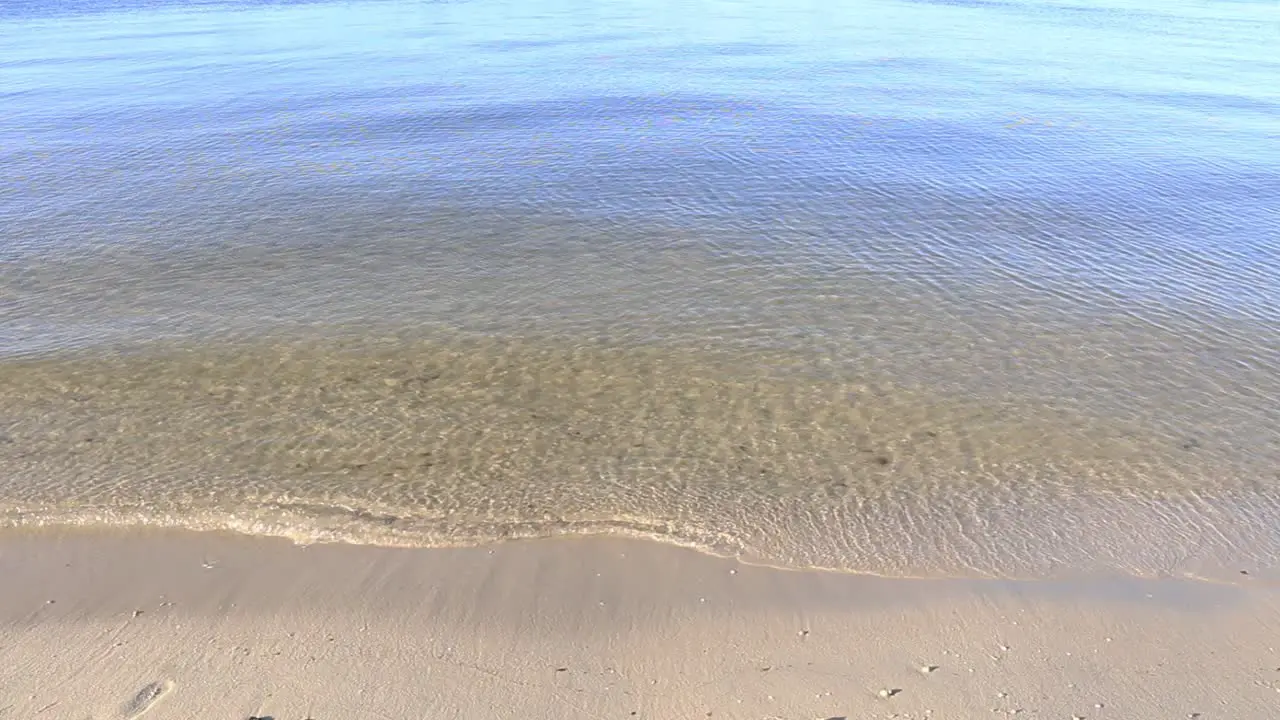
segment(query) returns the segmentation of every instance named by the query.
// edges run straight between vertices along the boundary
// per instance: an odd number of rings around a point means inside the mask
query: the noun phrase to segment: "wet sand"
[[[756,567],[654,542],[600,538],[534,540],[467,549],[394,549],[338,545],[296,546],[281,540],[171,531],[116,533],[10,531],[0,538],[0,628],[0,685],[5,688],[0,717],[133,718],[475,718],[976,718],[1014,716],[1048,718],[1271,718],[1280,692],[1280,587],[1244,574],[1232,585],[1179,580],[1083,579],[1048,582],[908,580]]]

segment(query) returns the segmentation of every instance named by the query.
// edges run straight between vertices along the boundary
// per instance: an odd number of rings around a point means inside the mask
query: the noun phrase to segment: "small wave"
[[[1280,501],[1252,505],[1250,512],[1228,502],[1184,497],[1176,500],[1111,502],[1088,509],[1076,503],[1057,509],[1006,508],[1004,521],[991,514],[975,528],[973,518],[945,511],[911,517],[865,516],[856,522],[849,518],[777,517],[756,532],[730,533],[672,519],[633,517],[569,519],[470,520],[418,517],[389,508],[277,500],[235,510],[207,508],[80,507],[76,508],[0,509],[0,528],[156,528],[237,533],[250,536],[282,538],[299,545],[338,543],[407,548],[473,547],[509,541],[562,537],[613,536],[657,541],[751,564],[787,570],[817,570],[900,578],[976,578],[1033,580],[1089,574],[1167,577],[1234,583],[1242,576],[1275,572],[1280,551]]]

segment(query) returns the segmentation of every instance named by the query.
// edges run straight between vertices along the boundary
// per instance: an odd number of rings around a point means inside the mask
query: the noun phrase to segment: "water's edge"
[[[846,371],[769,354],[731,357],[690,348],[566,345],[526,339],[440,337],[375,343],[359,340],[191,345],[104,357],[10,361],[0,367],[0,413],[11,419],[0,446],[2,526],[149,526],[228,530],[295,540],[426,547],[480,544],[501,539],[603,533],[647,537],[763,564],[897,576],[1046,577],[1083,571],[1224,578],[1243,570],[1266,571],[1280,558],[1280,496],[1269,477],[1269,447],[1231,445],[1228,439],[1189,439],[1168,427],[1090,415],[1082,408],[1027,398],[972,399],[849,377]]]

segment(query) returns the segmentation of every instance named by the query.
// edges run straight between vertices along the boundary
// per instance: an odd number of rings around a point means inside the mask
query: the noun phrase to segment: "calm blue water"
[[[0,518],[11,524],[161,523],[365,542],[440,544],[565,532],[632,532],[774,562],[890,573],[1039,574],[1085,569],[1200,575],[1241,564],[1268,567],[1280,550],[1280,69],[1280,5],[1274,2],[1022,1],[717,2],[561,1],[141,2],[8,0],[0,10],[0,468]]]

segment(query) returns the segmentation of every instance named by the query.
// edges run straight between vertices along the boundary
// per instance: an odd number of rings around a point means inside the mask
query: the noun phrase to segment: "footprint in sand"
[[[139,690],[131,700],[123,705],[118,717],[122,720],[134,720],[144,715],[172,690],[174,685],[171,681],[166,680],[148,684]]]

